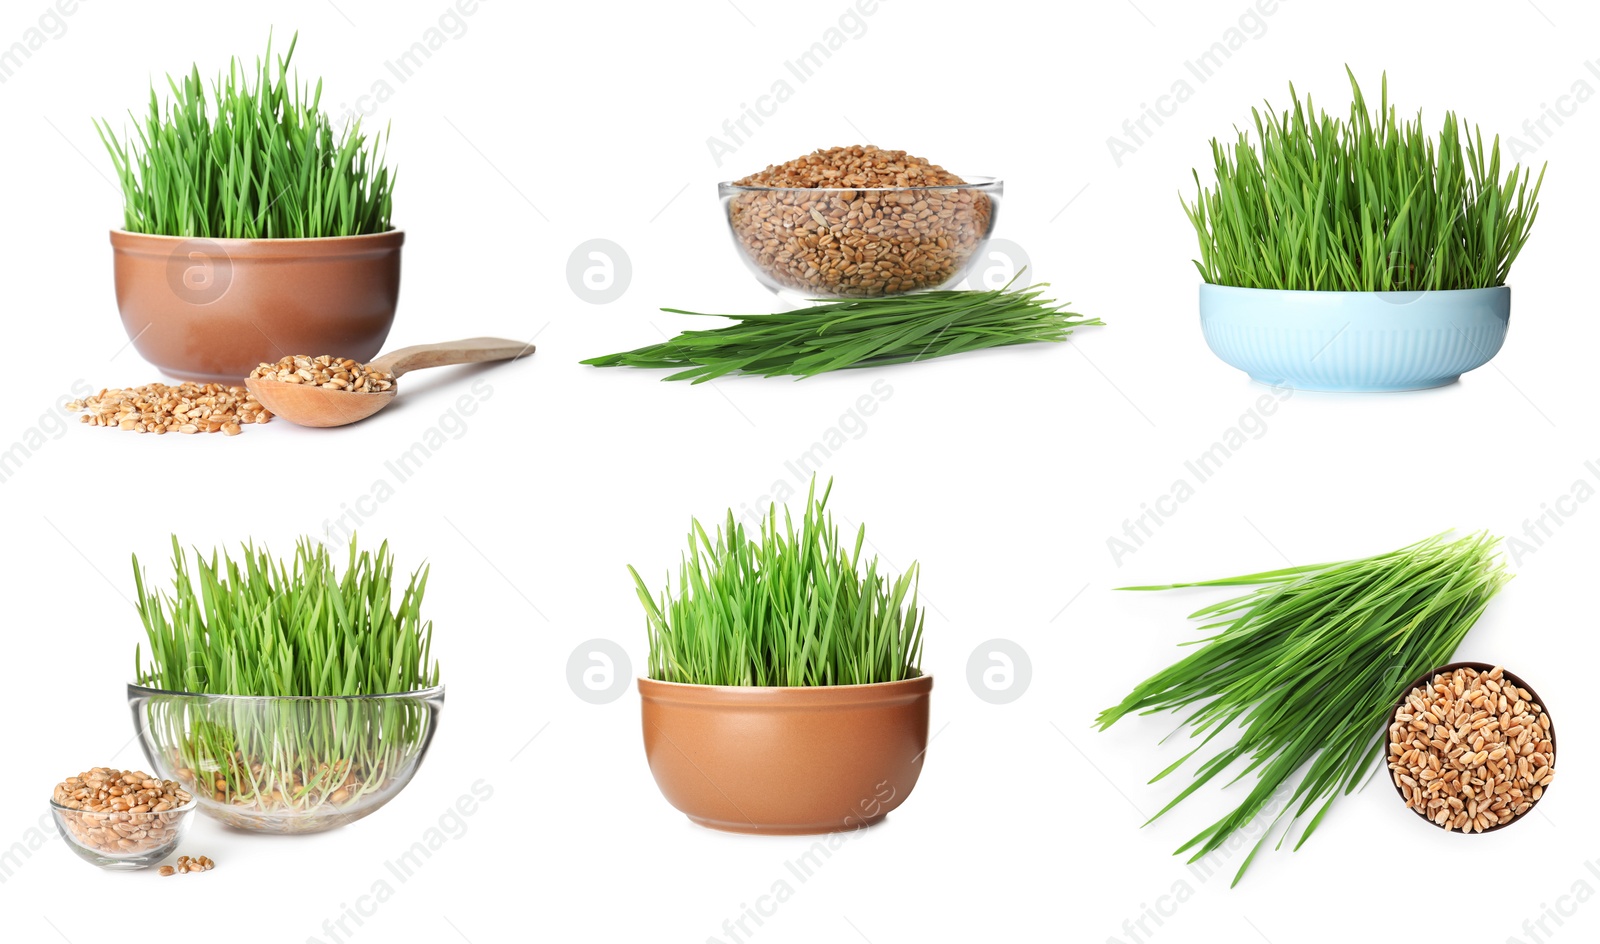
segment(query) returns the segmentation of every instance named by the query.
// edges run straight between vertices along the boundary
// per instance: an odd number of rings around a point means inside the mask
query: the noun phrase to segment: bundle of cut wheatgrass
[[[1207,635],[1190,655],[1141,683],[1117,705],[1100,713],[1096,723],[1102,731],[1127,715],[1185,711],[1181,725],[1198,744],[1151,779],[1158,782],[1221,739],[1197,769],[1191,782],[1151,819],[1162,816],[1213,779],[1226,774],[1229,785],[1254,775],[1254,783],[1235,809],[1175,850],[1196,861],[1216,850],[1275,804],[1274,798],[1300,775],[1287,803],[1267,824],[1234,878],[1235,885],[1268,837],[1277,830],[1280,848],[1297,820],[1309,815],[1294,848],[1306,842],[1337,796],[1355,791],[1381,759],[1388,716],[1415,677],[1447,663],[1488,603],[1510,577],[1496,550],[1499,539],[1480,533],[1452,541],[1442,534],[1387,554],[1351,561],[1295,567],[1225,579],[1124,589],[1159,590],[1187,587],[1253,587],[1244,595],[1202,608],[1193,614]]]
[[[626,352],[588,359],[581,363],[601,367],[625,366],[676,370],[664,380],[688,380],[698,383],[735,373],[804,378],[839,369],[919,361],[993,347],[1066,340],[1075,327],[1103,324],[1099,319],[1085,319],[1064,310],[1064,306],[1040,297],[1047,282],[1024,288],[932,291],[905,295],[832,302],[786,312],[729,316],[737,323],[708,330],[687,331],[667,341]],[[703,313],[663,308],[666,312],[708,317]]]

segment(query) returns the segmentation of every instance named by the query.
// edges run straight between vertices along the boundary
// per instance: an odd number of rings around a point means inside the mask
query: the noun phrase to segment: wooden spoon
[[[258,402],[275,416],[307,427],[335,427],[354,423],[369,417],[388,405],[398,392],[398,384],[382,392],[355,392],[253,377],[246,380],[246,386]],[[497,338],[473,338],[455,341],[406,347],[379,357],[367,365],[370,369],[388,372],[396,378],[412,370],[442,366],[514,359],[535,352],[533,344]]]

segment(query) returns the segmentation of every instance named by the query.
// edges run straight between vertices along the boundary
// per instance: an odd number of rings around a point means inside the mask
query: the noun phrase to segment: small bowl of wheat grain
[[[824,149],[718,186],[724,213],[741,259],[764,286],[781,296],[818,299],[879,297],[956,287],[979,259],[993,229],[1003,185],[997,178],[962,178],[933,163],[906,153],[859,145]]]
[[[60,833],[77,856],[102,868],[117,871],[147,869],[174,853],[189,825],[197,803],[182,785],[138,771],[96,767],[65,779],[55,787],[51,799],[52,816]]]
[[[1447,831],[1482,833],[1501,829],[1521,819],[1539,802],[1555,776],[1556,730],[1542,700],[1520,677],[1497,666],[1476,662],[1458,662],[1432,670],[1410,685],[1392,712],[1388,729],[1387,767],[1404,804],[1426,820]]]

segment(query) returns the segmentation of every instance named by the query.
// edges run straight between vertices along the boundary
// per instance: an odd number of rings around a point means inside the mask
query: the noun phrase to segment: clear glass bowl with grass
[[[134,812],[106,810],[102,811],[80,810],[61,805],[52,798],[50,805],[55,825],[70,849],[81,858],[101,868],[114,871],[142,870],[156,865],[175,852],[190,824],[199,803],[195,800],[168,810]]]
[[[966,183],[935,186],[843,189],[747,186],[726,181],[718,186],[724,214],[741,259],[766,288],[794,302],[804,299],[880,297],[955,287],[965,278],[991,236],[1003,190],[1001,180],[975,176]]]
[[[392,694],[349,696],[247,696],[177,692],[129,684],[128,695],[134,723],[146,756],[161,777],[181,782],[203,812],[231,826],[249,831],[290,834],[320,832],[353,822],[383,807],[409,783],[427,752],[436,731],[444,697],[444,686]]]

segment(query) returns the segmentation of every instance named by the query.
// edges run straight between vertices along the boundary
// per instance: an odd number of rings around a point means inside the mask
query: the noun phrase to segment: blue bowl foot
[[[1289,387],[1297,391],[1312,392],[1398,392],[1431,389],[1448,385],[1458,382],[1460,374],[1417,383],[1362,385],[1341,385],[1323,386],[1315,384],[1298,384],[1280,379],[1275,381],[1251,374],[1250,379],[1257,383],[1278,388]]]

